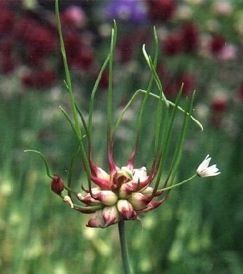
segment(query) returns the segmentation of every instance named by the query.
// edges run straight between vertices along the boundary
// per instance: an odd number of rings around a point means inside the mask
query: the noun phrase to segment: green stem
[[[124,272],[124,274],[132,274],[131,266],[129,262],[129,257],[127,244],[126,237],[125,228],[125,224],[124,220],[122,220],[118,222],[119,236],[121,251],[122,260]]]
[[[172,185],[168,187],[167,187],[157,190],[159,192],[165,191],[175,188],[188,182],[195,178],[197,175],[198,174],[195,174],[189,178],[178,183],[174,185]]]

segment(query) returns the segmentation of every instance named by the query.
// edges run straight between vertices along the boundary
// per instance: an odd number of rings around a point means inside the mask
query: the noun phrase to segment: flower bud
[[[110,175],[102,169],[101,169],[99,166],[96,170],[97,177],[104,180],[109,181],[110,179]]]
[[[135,210],[141,210],[145,208],[149,202],[149,198],[143,194],[138,192],[134,192],[136,193],[132,193],[129,198],[129,201],[132,205]]]
[[[132,180],[132,176],[131,172],[128,168],[124,167],[123,167],[115,173],[113,179],[113,187],[114,189],[118,188],[122,185]]]
[[[165,200],[162,200],[158,201],[151,201],[147,204],[146,208],[143,209],[142,212],[147,212],[156,208],[162,204]]]
[[[123,198],[127,198],[130,194],[130,193],[134,192],[138,190],[138,184],[133,182],[133,181],[126,183],[121,186],[119,192],[119,197]]]
[[[61,193],[64,189],[64,183],[62,179],[58,176],[53,176],[51,183],[51,190],[55,193],[59,195],[61,194]]]
[[[95,212],[89,220],[86,226],[89,227],[94,227],[92,228],[99,227],[103,228],[105,226],[104,219],[102,214],[102,210],[98,210],[100,211]]]
[[[135,219],[137,215],[133,208],[133,207],[129,201],[125,200],[119,200],[117,203],[117,208],[120,213],[124,219]]]
[[[146,180],[147,180],[148,176],[147,175],[147,171],[145,167],[143,167],[141,168],[132,170],[134,171],[133,177],[133,181],[137,182],[140,181],[138,182],[142,182]]]
[[[77,198],[81,201],[87,205],[96,205],[100,203],[101,202],[97,200],[91,196],[91,194],[86,192],[86,193],[82,194],[84,193],[77,193]],[[91,189],[92,194],[93,196],[97,195],[100,191],[101,190],[97,187],[95,187]]]
[[[147,195],[152,195],[154,190],[154,188],[153,187],[149,187],[149,186],[141,190],[141,193]]]
[[[118,199],[117,195],[113,192],[109,190],[106,190],[102,191],[98,192],[100,193],[94,194],[93,193],[94,198],[100,201],[105,205],[107,206],[111,206],[115,204],[116,203]]]
[[[118,222],[119,218],[119,214],[117,209],[116,206],[113,206],[109,207],[105,207],[102,212],[103,218],[105,225],[105,226],[109,226]]]

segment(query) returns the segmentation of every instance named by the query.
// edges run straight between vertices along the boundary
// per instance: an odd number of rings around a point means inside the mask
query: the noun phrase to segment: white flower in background
[[[206,157],[200,165],[198,166],[197,171],[197,175],[201,177],[205,177],[216,176],[220,174],[219,170],[216,166],[216,164],[209,166],[210,160],[211,162],[211,156],[210,158],[208,154]]]

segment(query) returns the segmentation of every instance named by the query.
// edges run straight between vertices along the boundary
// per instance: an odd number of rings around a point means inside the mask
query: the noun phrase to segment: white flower
[[[135,169],[133,170],[134,174],[133,175],[133,180],[136,182],[141,181],[139,182],[144,181],[148,178],[147,174],[147,171],[145,167],[141,167],[143,168]]]
[[[197,175],[201,177],[205,177],[216,176],[220,174],[219,170],[216,166],[216,164],[209,166],[210,160],[211,162],[211,159],[208,154],[206,157],[200,165],[198,166],[197,171]]]

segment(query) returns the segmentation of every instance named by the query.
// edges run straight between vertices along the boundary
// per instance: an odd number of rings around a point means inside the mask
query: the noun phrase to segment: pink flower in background
[[[228,16],[232,14],[233,10],[232,4],[228,1],[226,1],[222,0],[224,1],[218,1],[214,3],[213,2],[213,6],[212,8],[215,14],[218,15],[224,16]]]
[[[81,28],[85,27],[87,20],[86,15],[82,9],[80,7],[76,6],[70,6],[62,12],[61,17],[62,23],[65,28],[68,27]]]
[[[215,35],[211,40],[209,43],[209,50],[210,50],[212,55],[223,61],[227,61],[235,59],[236,57],[237,50],[235,46],[226,41],[224,37],[220,35]]]
[[[233,60],[235,59],[237,54],[237,50],[235,46],[231,44],[229,44],[227,43],[222,49],[219,53],[218,56],[219,59],[223,61],[228,61]]]

